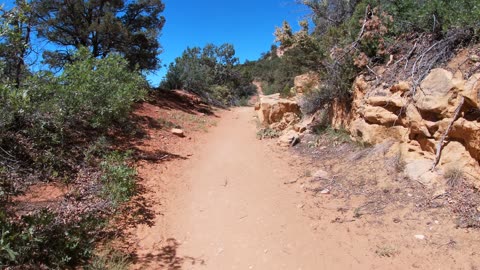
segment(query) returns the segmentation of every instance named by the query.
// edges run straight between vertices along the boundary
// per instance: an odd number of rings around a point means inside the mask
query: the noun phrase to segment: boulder
[[[392,93],[396,93],[397,92],[402,93],[406,92],[410,90],[410,84],[408,82],[404,81],[401,81],[391,87],[390,90]]]
[[[286,133],[279,137],[278,142],[279,145],[284,147],[288,147],[293,146],[296,144],[300,141],[300,137],[299,133],[293,130],[290,130],[286,132]]]
[[[376,144],[381,143],[388,139],[393,139],[400,142],[405,142],[408,137],[408,129],[404,127],[400,126],[387,127],[382,125],[372,124],[368,124],[364,119],[360,118],[352,122],[349,130],[352,135],[357,138],[363,141],[370,144]]]
[[[426,137],[430,137],[432,136],[423,119],[421,115],[413,104],[409,104],[406,108],[405,113],[407,120],[408,125],[411,129],[411,133],[416,134],[422,134]]]
[[[294,130],[300,133],[301,133],[305,132],[308,128],[312,126],[315,120],[315,115],[304,118],[300,123],[295,124],[293,127]]]
[[[480,62],[480,56],[473,54],[475,55],[470,55],[469,60],[473,62]]]
[[[411,180],[417,181],[425,185],[430,186],[434,183],[438,181],[439,175],[435,172],[431,171],[432,166],[434,161],[427,159],[418,159],[416,160],[407,160],[404,172]]]
[[[359,112],[364,118],[368,123],[384,125],[391,125],[395,123],[398,119],[398,116],[390,111],[382,107],[379,107],[369,106],[368,105],[363,107],[363,109]]]
[[[422,82],[419,90],[418,88],[414,96],[415,105],[420,111],[431,112],[436,113],[441,115],[448,109],[450,100],[454,94],[452,90],[454,89],[455,85],[453,81],[453,73],[444,69],[438,68],[432,70],[429,74]]]
[[[284,121],[289,125],[295,124],[299,122],[300,121],[300,117],[296,114],[292,112],[285,112],[283,116],[282,121]]]
[[[464,88],[462,92],[460,94],[465,97],[466,102],[470,104],[472,106],[476,108],[480,107],[479,97],[480,91],[480,73],[475,73],[477,74],[472,75],[466,83]]]
[[[399,108],[403,108],[406,104],[406,99],[397,94],[390,96],[382,96],[378,95],[372,96],[366,99],[366,103],[373,106],[383,106],[381,107],[389,106],[393,106]]]
[[[292,113],[297,115],[301,115],[300,108],[297,102],[287,99],[280,98],[280,94],[275,94],[273,95],[266,95],[268,96],[261,95],[259,103],[260,105],[256,107],[258,113],[258,117],[260,122],[263,126],[268,126],[273,123],[281,121],[286,113]]]
[[[270,128],[275,130],[278,131],[282,131],[288,128],[288,124],[284,121],[280,121],[282,122],[277,122],[273,123],[269,126]]]
[[[330,123],[331,126],[335,129],[346,129],[349,125],[352,120],[353,115],[352,115],[350,111],[350,107],[346,102],[342,102],[337,100],[335,100],[329,105],[331,105],[329,113]]]
[[[303,74],[295,77],[294,80],[294,85],[293,89],[292,89],[294,93],[298,93],[300,94],[309,92],[313,89],[318,88],[320,84],[320,79],[318,74],[317,73],[309,72],[310,73]]]
[[[330,179],[330,174],[327,172],[321,169],[319,170],[318,170],[313,174],[313,178],[328,179]]]
[[[480,123],[476,121],[469,121],[463,118],[461,118],[455,121],[449,134],[449,137],[464,142],[465,146],[469,152],[471,156],[477,160],[480,160]]]
[[[184,136],[184,131],[181,129],[173,128],[175,129],[171,129],[171,133],[180,137],[184,137],[185,135]]]

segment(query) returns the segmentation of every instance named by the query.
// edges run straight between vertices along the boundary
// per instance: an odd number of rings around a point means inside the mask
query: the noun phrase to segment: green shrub
[[[128,165],[127,160],[131,153],[122,153],[114,151],[105,156],[104,161],[101,162],[101,166],[103,174],[101,177],[101,181],[103,184],[103,194],[115,205],[128,201],[134,194],[136,189],[136,170]]]
[[[263,128],[257,131],[257,139],[261,140],[263,139],[267,139],[278,138],[281,134],[280,132],[274,129],[270,128]]]
[[[58,80],[58,87],[56,93],[57,101],[67,121],[72,118],[76,119],[81,116],[86,116],[92,126],[105,128],[114,121],[124,118],[128,115],[132,104],[146,95],[144,78],[138,73],[129,71],[128,66],[128,62],[119,55],[111,54],[103,59],[99,59],[92,57],[86,49],[82,49],[76,54],[74,62],[65,66],[65,70]]]
[[[250,96],[256,92],[251,83],[252,78],[250,73],[238,68],[239,59],[235,57],[235,50],[231,44],[224,44],[220,46],[216,46],[212,44],[208,44],[202,48],[198,47],[188,48],[170,65],[164,80],[161,84],[161,88],[168,89],[175,89],[182,88],[197,94],[209,103],[218,106],[228,106],[235,105],[239,99]]]
[[[15,118],[23,114],[25,109],[28,105],[29,101],[28,92],[24,89],[18,89],[7,83],[0,83],[0,102],[3,106],[0,106],[0,129],[4,130],[10,128],[15,122]]]
[[[39,72],[26,79],[24,89],[7,90],[9,95],[4,94],[3,98],[7,104],[12,104],[8,110],[12,114],[21,114],[26,120],[31,122],[39,129],[55,133],[60,133],[70,125],[76,125],[80,122],[84,122],[91,127],[103,129],[107,128],[111,123],[125,118],[130,111],[132,103],[141,99],[146,95],[145,79],[138,73],[129,71],[127,61],[118,55],[112,54],[102,60],[92,57],[87,49],[81,49],[75,55],[75,61],[65,66],[62,74],[58,77],[50,72]]]
[[[452,28],[462,27],[471,27],[479,29],[480,25],[478,18],[480,18],[480,6],[477,0],[440,0],[420,1],[410,0],[400,1],[382,0],[379,6],[393,16],[394,20],[394,32],[395,34],[413,31],[438,32],[445,32]],[[375,3],[378,1],[370,0],[366,2]]]
[[[320,87],[311,91],[304,96],[301,103],[302,111],[307,114],[313,113],[320,109],[328,109],[334,100],[348,104],[350,103],[352,96],[352,86],[358,71],[356,67],[352,64],[352,60],[346,57],[342,62],[334,62],[325,65],[326,70],[320,75],[322,75],[321,79],[322,83]]]
[[[91,257],[94,247],[94,242],[95,236],[105,225],[104,220],[96,217],[85,215],[79,216],[75,222],[64,223],[56,218],[54,214],[45,209],[35,214],[23,217],[20,221],[15,222],[8,220],[4,212],[0,212],[0,228],[1,232],[0,245],[0,267],[17,266],[21,265],[23,268],[32,269],[65,269],[80,263],[84,263]]]

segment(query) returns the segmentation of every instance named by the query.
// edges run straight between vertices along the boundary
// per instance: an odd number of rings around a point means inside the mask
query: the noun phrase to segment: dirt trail
[[[285,189],[283,182],[290,180],[294,177],[288,170],[286,163],[272,156],[267,147],[255,138],[255,126],[252,116],[252,108],[241,108],[225,115],[219,125],[209,136],[208,142],[189,171],[185,175],[186,183],[184,193],[180,195],[174,204],[179,210],[169,216],[169,229],[172,234],[181,244],[179,251],[180,256],[191,256],[205,261],[205,269],[309,269],[320,263],[314,235],[310,233],[308,222],[297,209],[298,202],[295,194]]]
[[[139,253],[142,263],[136,266],[137,269],[198,269],[315,269],[332,265],[349,267],[351,259],[341,261],[342,258],[321,256],[327,247],[333,255],[336,245],[323,245],[317,241],[317,237],[310,227],[311,221],[301,213],[301,198],[283,183],[295,179],[296,175],[289,168],[288,163],[271,152],[269,146],[256,139],[252,108],[238,108],[224,114],[216,127],[207,134],[198,152],[185,166],[189,169],[178,175],[179,179],[171,182],[174,198],[168,198],[162,224],[167,227],[156,226],[139,230]],[[153,239],[163,239],[155,244]]]
[[[139,226],[134,230],[131,245],[138,259],[132,269],[258,269],[264,270],[359,269],[475,269],[480,263],[476,251],[480,242],[480,236],[467,230],[456,229],[449,214],[434,214],[435,209],[423,212],[418,211],[414,204],[407,203],[402,207],[388,206],[384,214],[358,213],[366,203],[361,196],[321,195],[313,197],[303,189],[308,177],[302,178],[296,184],[284,184],[300,178],[306,168],[314,169],[317,165],[289,151],[256,139],[256,125],[252,108],[237,108],[230,111],[221,112],[217,125],[202,135],[183,139],[172,149],[180,158],[165,163],[148,165],[140,170],[147,191],[145,199],[151,203],[150,211],[156,213],[150,222]],[[417,234],[426,234],[426,240],[415,239]]]

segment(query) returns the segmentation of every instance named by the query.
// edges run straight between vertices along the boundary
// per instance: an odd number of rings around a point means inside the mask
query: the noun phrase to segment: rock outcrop
[[[452,168],[459,168],[463,170],[466,176],[473,176],[474,182],[479,182],[475,178],[480,177],[480,73],[472,74],[464,74],[458,71],[454,73],[449,70],[441,68],[437,68],[430,71],[424,79],[415,88],[411,82],[401,81],[389,85],[367,80],[363,75],[357,77],[353,86],[353,101],[351,111],[334,109],[330,118],[332,126],[339,128],[338,122],[342,123],[341,127],[349,130],[353,138],[372,144],[382,143],[386,140],[392,140],[398,143],[398,149],[406,163],[405,172],[409,177],[427,185],[439,182],[441,175]],[[433,165],[436,155],[437,149],[442,137],[446,137],[437,167]],[[455,115],[457,108],[460,112],[457,119]],[[461,103],[462,98],[465,102]]]
[[[272,95],[260,95],[259,102],[255,106],[260,124],[265,128],[270,128],[282,133],[279,139],[279,144],[283,146],[290,146],[296,144],[300,139],[300,134],[306,130],[307,126],[306,122],[301,122],[301,114],[300,107],[296,101],[288,99],[281,98],[279,94],[274,94]]]
[[[278,123],[284,120],[289,123],[294,120],[295,120],[295,116],[301,115],[300,107],[297,102],[292,100],[281,98],[279,94],[275,94],[271,95],[260,95],[260,101],[254,106],[258,113],[258,117],[260,122],[264,127],[269,126],[275,123]]]
[[[255,106],[255,110],[257,111],[260,124],[264,127],[269,127],[280,131],[285,129],[289,126],[292,126],[299,122],[301,113],[300,108],[297,102],[292,100],[281,98],[279,94],[275,94],[271,95],[261,95],[259,102]]]

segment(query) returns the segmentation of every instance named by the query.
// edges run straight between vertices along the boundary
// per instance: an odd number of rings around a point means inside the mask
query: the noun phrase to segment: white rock
[[[185,135],[183,130],[181,129],[179,129],[175,128],[171,130],[171,133],[180,137],[184,137]]]
[[[330,194],[330,190],[327,188],[325,190],[324,188],[321,192],[320,190],[320,194]]]
[[[419,240],[425,240],[426,236],[425,238],[425,235],[418,234],[420,235],[415,235],[414,237]]]
[[[329,173],[325,171],[320,169],[321,170],[316,171],[313,176],[315,178],[328,179],[330,178]]]

